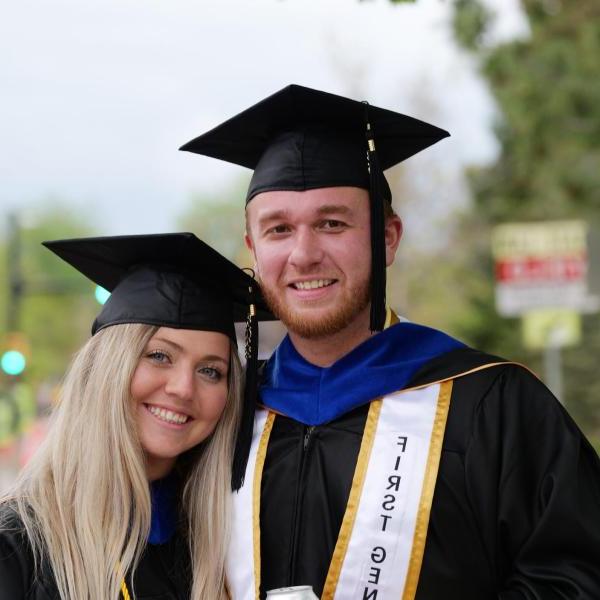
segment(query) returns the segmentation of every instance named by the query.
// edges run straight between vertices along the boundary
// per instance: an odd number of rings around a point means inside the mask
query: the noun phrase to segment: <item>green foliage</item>
[[[478,201],[489,206],[490,218],[501,221],[508,210],[514,219],[558,218],[585,215],[598,224],[600,205],[600,115],[600,9],[595,2],[583,0],[573,8],[564,6],[559,13],[551,16],[545,13],[532,22],[532,40],[504,46],[491,54],[484,66],[484,72],[492,85],[505,117],[497,127],[503,148],[503,158],[493,169],[474,178]],[[525,3],[532,15],[539,15],[540,1]]]
[[[531,39],[512,43],[479,54],[483,71],[499,104],[502,115],[497,130],[502,149],[501,157],[493,167],[470,174],[474,196],[474,214],[465,218],[464,229],[478,228],[487,237],[493,225],[501,222],[571,218],[584,218],[593,229],[600,227],[600,4],[595,0],[564,2],[557,0],[522,0],[531,24]],[[567,406],[582,428],[600,444],[600,382],[597,375],[597,361],[600,354],[600,316],[591,315],[584,317],[584,338],[581,346],[563,352]],[[539,367],[540,355],[530,356],[521,349],[520,328],[494,314],[492,284],[488,275],[486,289],[471,290],[468,304],[477,317],[464,320],[460,314],[453,325],[471,342],[489,351],[518,358]],[[484,265],[491,270],[489,247],[482,244],[474,246],[472,255],[463,265],[465,278],[478,274]],[[470,0],[458,2],[459,8],[477,3]],[[600,256],[592,255],[591,261],[600,261]]]
[[[476,0],[455,0],[453,23],[454,32],[457,40],[461,45],[469,50],[476,50],[480,48],[483,37],[486,32],[491,16],[490,12]]]

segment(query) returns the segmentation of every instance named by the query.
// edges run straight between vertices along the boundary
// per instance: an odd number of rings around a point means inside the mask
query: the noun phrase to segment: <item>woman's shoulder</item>
[[[15,506],[10,502],[4,502],[0,504],[0,546],[3,548],[11,544],[28,545],[26,530],[22,520]]]
[[[16,510],[8,504],[2,504],[0,508],[0,580],[2,584],[0,588],[0,600],[18,600],[26,597],[33,580],[33,556],[24,525]]]
[[[10,500],[3,500],[0,504],[0,530],[18,528],[22,530],[24,529],[23,523],[20,517],[14,502]]]

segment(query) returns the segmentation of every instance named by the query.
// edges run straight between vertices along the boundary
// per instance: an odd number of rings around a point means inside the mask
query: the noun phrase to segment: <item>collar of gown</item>
[[[151,527],[148,542],[153,545],[166,543],[172,536],[176,529],[177,518],[176,487],[176,477],[172,474],[162,479],[154,481],[150,484],[151,502]]]
[[[408,322],[402,322],[391,326],[362,343],[329,367],[318,367],[305,360],[297,351],[287,335],[266,363],[260,391],[262,403],[270,409],[308,425],[319,425],[330,421],[376,398],[404,389],[418,370],[429,361],[447,352],[464,346],[464,344],[437,330]]]

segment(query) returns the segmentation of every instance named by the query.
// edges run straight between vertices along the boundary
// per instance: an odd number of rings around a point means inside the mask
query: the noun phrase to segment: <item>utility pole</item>
[[[548,387],[560,402],[564,403],[563,373],[562,364],[561,349],[564,335],[559,326],[556,326],[548,332],[544,352],[544,365],[545,381]]]
[[[7,258],[8,290],[6,324],[6,329],[8,333],[18,331],[20,323],[20,317],[22,300],[24,291],[24,283],[21,265],[21,229],[17,213],[11,212],[8,216],[8,237]]]

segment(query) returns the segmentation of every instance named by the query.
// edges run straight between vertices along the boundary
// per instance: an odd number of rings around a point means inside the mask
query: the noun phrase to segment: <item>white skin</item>
[[[301,191],[270,191],[259,194],[248,203],[246,244],[253,254],[257,273],[265,293],[288,328],[290,337],[297,351],[308,361],[319,366],[329,366],[371,336],[369,326],[370,306],[368,295],[371,261],[369,195],[366,190],[354,187],[333,187]],[[385,220],[386,267],[392,264],[402,235],[402,222],[395,214]],[[314,286],[314,281],[320,287],[305,289],[300,287]]]
[[[162,478],[172,470],[178,456],[206,439],[214,429],[227,402],[230,341],[226,335],[217,332],[175,329],[163,327],[159,329],[146,345],[133,376],[131,384],[131,395],[136,407],[138,433],[147,461],[147,474],[150,481]],[[161,416],[152,413],[161,409],[172,412]],[[174,419],[185,422],[178,423],[168,422]]]

